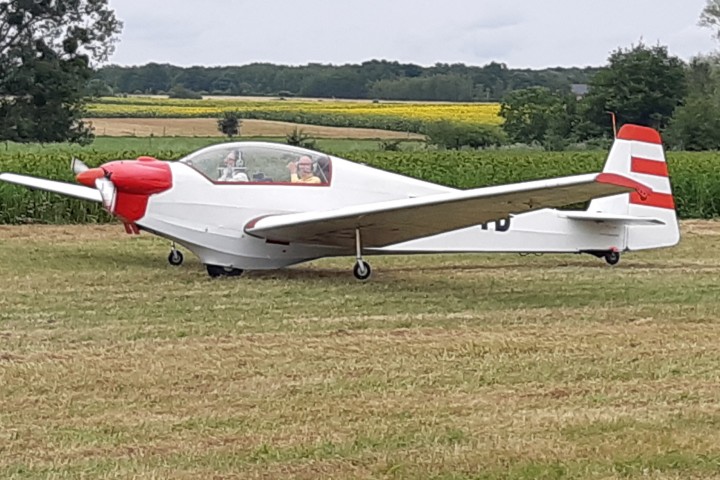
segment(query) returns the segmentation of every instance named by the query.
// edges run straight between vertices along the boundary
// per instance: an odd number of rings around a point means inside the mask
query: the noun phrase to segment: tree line
[[[510,91],[533,86],[540,86],[556,91],[570,91],[570,85],[587,83],[600,68],[552,68],[540,70],[511,69],[502,63],[493,62],[484,66],[469,66],[461,63],[453,64],[438,63],[431,67],[385,60],[372,60],[357,64],[336,65],[315,64],[292,66],[257,63],[241,66],[207,67],[199,66],[184,68],[167,64],[150,63],[142,66],[105,66],[96,72],[92,86],[95,94],[171,94],[179,89],[210,95],[224,95],[295,96],[325,98],[447,101],[499,101]]]
[[[488,129],[458,130],[456,125],[439,124],[435,136],[450,138],[447,144],[451,148],[484,146],[490,142],[536,143],[548,149],[560,149],[577,142],[603,141],[611,138],[611,113],[617,114],[618,124],[633,122],[661,129],[671,147],[691,150],[720,149],[720,56],[714,54],[698,57],[687,63],[669,54],[666,47],[640,45],[614,51],[603,68],[561,68],[538,70],[509,69],[505,64],[494,62],[484,66],[439,63],[431,67],[376,59],[357,65],[323,65],[287,66],[259,63],[234,67],[181,67],[151,63],[135,67],[111,66],[92,68],[108,60],[123,25],[105,0],[11,0],[0,3],[0,141],[33,142],[91,142],[93,133],[84,121],[87,98],[98,95],[140,93],[256,95],[303,96],[399,100],[502,101],[501,114],[505,120],[501,137]],[[700,18],[701,24],[714,30],[720,41],[720,0],[708,0]],[[581,97],[569,93],[571,84],[589,84],[589,93]]]
[[[611,53],[607,67],[598,72],[590,81],[587,95],[579,97],[536,86],[511,92],[502,101],[500,114],[504,119],[503,129],[510,143],[534,143],[551,150],[561,150],[571,145],[586,142],[600,146],[609,143],[614,129],[625,123],[631,123],[649,126],[661,131],[667,146],[674,149],[691,150],[720,150],[720,57],[716,55],[698,56],[688,63],[668,53],[667,47],[641,44],[625,49],[619,49]]]

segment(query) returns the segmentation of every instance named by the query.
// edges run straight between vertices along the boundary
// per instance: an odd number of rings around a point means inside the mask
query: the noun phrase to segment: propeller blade
[[[83,172],[88,170],[89,168],[85,163],[78,159],[73,157],[71,163],[71,168],[74,174],[78,175]]]
[[[116,196],[117,191],[115,186],[111,180],[105,177],[100,177],[95,180],[95,185],[101,196],[104,207],[111,213],[113,213],[115,208]]]

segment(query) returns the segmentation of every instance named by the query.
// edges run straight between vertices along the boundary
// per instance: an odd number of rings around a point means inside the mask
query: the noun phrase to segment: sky
[[[700,53],[707,54],[720,47],[720,42],[713,39],[711,30],[697,25],[705,0],[304,0],[108,0],[124,27],[110,63],[121,65],[143,65],[150,62],[187,66],[243,65],[256,62],[290,65],[317,63],[339,65],[377,59],[429,66],[438,63],[461,63],[480,66],[493,62],[505,63],[509,68],[583,67],[605,65],[610,52],[640,43],[667,46],[671,54],[686,60]]]

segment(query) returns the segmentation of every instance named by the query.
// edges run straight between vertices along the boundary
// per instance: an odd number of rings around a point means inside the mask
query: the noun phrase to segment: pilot
[[[249,181],[248,177],[243,166],[242,158],[239,151],[233,149],[225,158],[223,162],[224,163],[224,167],[218,180],[224,182],[245,182]]]
[[[290,162],[287,166],[291,174],[291,183],[319,184],[322,183],[320,178],[314,175],[312,168],[313,168],[313,164],[312,159],[308,156],[303,156],[296,162]]]

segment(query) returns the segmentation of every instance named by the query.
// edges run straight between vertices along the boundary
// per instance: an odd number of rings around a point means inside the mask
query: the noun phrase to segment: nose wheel
[[[168,256],[168,261],[170,265],[175,266],[179,266],[183,263],[184,259],[183,253],[176,249],[175,245],[173,244],[170,252]]]
[[[355,231],[356,243],[356,262],[353,268],[353,274],[355,278],[361,281],[367,280],[371,275],[371,268],[369,264],[363,260],[362,255],[362,250],[360,230],[358,227]]]
[[[369,264],[363,260],[358,260],[355,264],[353,268],[353,274],[356,279],[363,281],[368,279],[371,275],[371,268]]]

